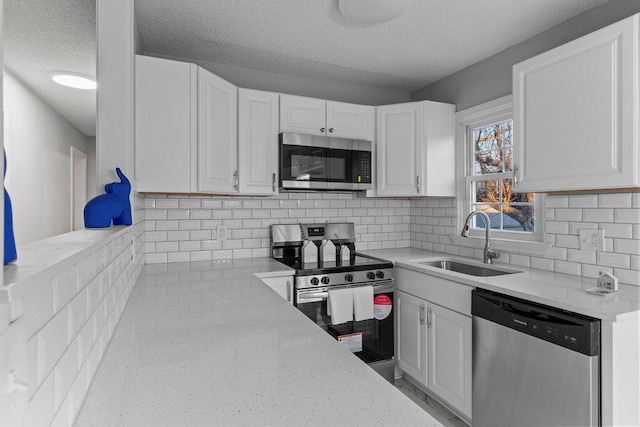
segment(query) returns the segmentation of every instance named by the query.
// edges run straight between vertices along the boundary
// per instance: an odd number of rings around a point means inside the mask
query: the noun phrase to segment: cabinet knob
[[[320,130],[321,133],[324,133],[325,132],[325,128],[323,126]]]
[[[331,133],[334,132],[334,128],[329,128],[329,132]]]

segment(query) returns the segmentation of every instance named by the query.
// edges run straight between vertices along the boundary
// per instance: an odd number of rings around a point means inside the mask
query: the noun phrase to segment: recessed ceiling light
[[[399,16],[408,10],[415,0],[338,0],[338,6],[340,11],[347,19],[358,22],[368,24],[375,24],[389,21]]]
[[[94,78],[89,76],[71,72],[61,71],[50,72],[50,74],[54,82],[58,83],[58,84],[74,88],[79,89],[87,90],[96,89],[97,85]]]

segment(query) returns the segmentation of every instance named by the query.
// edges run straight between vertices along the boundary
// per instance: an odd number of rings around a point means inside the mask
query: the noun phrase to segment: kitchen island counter
[[[288,274],[288,267],[267,258],[219,262],[201,262],[147,265],[132,294],[91,386],[76,422],[76,426],[247,425],[297,426],[301,425],[388,426],[437,426],[441,424],[348,351],[262,282],[255,274]]]

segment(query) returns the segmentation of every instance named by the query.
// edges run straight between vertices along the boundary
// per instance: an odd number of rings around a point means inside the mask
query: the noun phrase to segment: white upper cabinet
[[[317,135],[323,135],[354,139],[372,140],[374,127],[373,122],[373,107],[297,96],[280,94],[280,131]]]
[[[376,161],[377,167],[376,196],[455,196],[455,106],[451,104],[424,101],[376,107]]]
[[[197,125],[196,117],[197,103],[197,67],[192,64],[136,55],[135,66],[135,173],[138,192],[191,192],[196,190],[196,161]]]
[[[238,187],[237,144],[237,87],[202,68],[198,68],[198,191],[223,194],[236,194]]]
[[[278,170],[279,96],[275,93],[239,88],[238,93],[238,143],[239,171],[239,192],[245,194],[252,194],[270,195],[278,193]]]
[[[521,192],[626,188],[640,185],[640,146],[638,141],[639,103],[639,15],[635,15],[518,64],[513,67],[514,115],[514,166],[517,190]]]
[[[280,131],[298,133],[317,135],[324,135],[326,130],[326,101],[318,99],[290,95],[280,94]]]
[[[356,139],[372,141],[374,130],[374,107],[370,106],[331,101],[326,101],[326,131],[327,136],[331,136],[352,139]]]

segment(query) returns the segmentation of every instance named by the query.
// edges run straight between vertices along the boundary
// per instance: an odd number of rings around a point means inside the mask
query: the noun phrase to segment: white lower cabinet
[[[395,302],[397,317],[396,329],[397,345],[396,358],[398,367],[404,372],[427,387],[428,380],[427,359],[427,348],[428,340],[426,336],[427,331],[424,327],[424,313],[426,302],[421,299],[406,293],[395,291]]]
[[[472,350],[471,346],[472,318],[429,302],[427,309],[428,347],[428,388],[447,402],[470,418],[471,414],[471,408]]]
[[[280,277],[273,277],[261,278],[262,281],[270,287],[287,301],[291,304],[293,303],[293,276],[282,276]]]
[[[469,421],[471,421],[472,340],[472,319],[466,309],[467,293],[469,300],[472,288],[468,286],[408,270],[396,268],[396,281],[395,302],[397,311],[396,328],[396,358],[398,368],[429,392]],[[464,301],[452,308],[464,307],[463,314],[441,305],[461,295]],[[413,295],[402,290],[403,287],[410,290],[417,289],[420,296]],[[451,293],[445,288],[451,286]],[[433,286],[429,287],[432,280]]]

